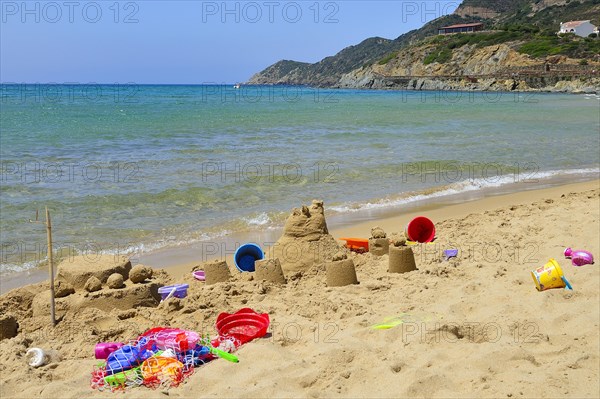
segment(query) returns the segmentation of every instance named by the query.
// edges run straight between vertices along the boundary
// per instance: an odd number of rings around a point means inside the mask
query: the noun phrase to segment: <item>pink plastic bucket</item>
[[[433,222],[429,219],[422,216],[418,216],[410,221],[407,225],[405,230],[407,238],[412,241],[421,243],[425,243],[433,241],[435,237],[435,226]]]

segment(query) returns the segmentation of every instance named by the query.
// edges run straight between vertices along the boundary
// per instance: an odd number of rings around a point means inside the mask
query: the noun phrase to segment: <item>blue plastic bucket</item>
[[[261,248],[256,244],[252,243],[248,243],[239,247],[236,251],[234,255],[234,263],[238,270],[242,272],[255,272],[255,262],[264,258],[264,253]]]

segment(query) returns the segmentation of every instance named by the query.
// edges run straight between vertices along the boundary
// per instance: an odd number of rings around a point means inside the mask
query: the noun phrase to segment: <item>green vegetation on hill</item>
[[[566,55],[572,58],[592,58],[600,53],[600,40],[589,38],[581,38],[571,34],[560,36],[555,35],[549,36],[537,36],[531,39],[520,47],[519,51],[534,57],[544,57],[550,55]]]
[[[500,31],[500,32],[450,35],[445,36],[441,35],[433,38],[432,42],[438,44],[438,46],[452,49],[459,48],[465,45],[475,45],[478,47],[483,47],[518,40],[523,37],[523,33],[511,31]]]
[[[447,62],[451,60],[452,56],[452,50],[446,47],[442,47],[433,52],[426,56],[424,60],[424,64],[426,65],[430,64],[434,62],[442,63],[442,64]]]
[[[471,34],[441,35],[431,38],[428,42],[437,45],[424,60],[425,65],[435,62],[444,63],[451,59],[451,54],[449,50],[459,48],[466,45],[472,45],[476,47],[483,47],[511,42],[523,42],[518,48],[519,52],[538,58],[553,55],[564,55],[574,58],[592,58],[600,53],[600,40],[589,38],[582,38],[572,34],[558,36],[555,32],[545,31],[534,25],[522,25],[513,24],[502,26],[502,31],[486,33],[486,32]]]
[[[398,54],[399,53],[394,52],[389,54],[388,55],[379,61],[378,62],[379,65],[383,65],[387,64],[390,60],[394,59]]]
[[[561,22],[572,20],[590,19],[593,24],[600,25],[600,0],[570,0],[564,5],[554,5],[533,13],[533,5],[538,3],[542,0],[465,0],[460,7],[484,7],[502,13],[496,20],[488,22],[490,33],[462,34],[435,37],[429,41],[437,45],[424,60],[425,65],[435,62],[443,63],[451,60],[444,50],[459,48],[465,45],[473,45],[480,47],[512,42],[523,42],[518,48],[519,52],[538,58],[554,55],[563,55],[575,58],[592,58],[600,54],[600,40],[589,38],[583,38],[573,35],[563,35],[559,37],[556,33],[559,28]]]

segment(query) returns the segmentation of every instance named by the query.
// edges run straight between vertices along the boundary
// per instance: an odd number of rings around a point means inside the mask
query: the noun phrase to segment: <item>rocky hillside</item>
[[[442,17],[425,25],[420,29],[409,32],[393,40],[371,38],[314,64],[302,63],[291,61],[281,61],[253,76],[249,82],[253,84],[293,84],[336,87],[405,88],[406,82],[398,83],[398,76],[420,77],[434,81],[433,86],[447,86],[449,76],[479,76],[481,81],[486,75],[495,74],[505,75],[518,68],[529,67],[541,71],[545,64],[559,64],[561,73],[554,73],[545,81],[538,82],[530,81],[528,87],[539,89],[554,84],[555,80],[580,78],[568,73],[568,65],[589,68],[591,72],[596,66],[600,52],[600,40],[569,36],[560,38],[555,34],[561,21],[576,19],[592,19],[592,23],[600,25],[600,0],[465,0],[454,14]],[[450,24],[478,21],[484,22],[486,31],[474,34],[442,36],[435,35],[438,27]],[[459,84],[473,86],[474,78],[469,78]],[[522,81],[508,85],[525,87],[526,83]],[[489,86],[488,82],[483,85],[478,84],[476,89]],[[431,88],[426,84],[421,84],[423,89]]]
[[[410,47],[399,55],[384,64],[378,63],[355,71],[342,77],[341,83],[348,85],[352,78],[362,76],[369,73],[385,76],[477,76],[493,74],[507,67],[518,67],[535,65],[535,61],[529,57],[516,51],[506,44],[502,44],[480,48],[470,45],[463,46],[453,51],[450,60],[443,63],[437,62],[427,63],[426,58],[432,53],[437,51],[436,45],[431,43],[420,46]]]
[[[513,43],[479,47],[475,45],[465,45],[451,51],[449,60],[442,62],[426,62],[432,54],[438,54],[435,42],[422,45],[410,47],[385,63],[378,63],[355,70],[343,76],[336,87],[347,88],[422,90],[447,90],[524,91],[600,92],[600,77],[594,77],[591,73],[586,75],[584,71],[600,70],[600,63],[592,62],[587,66],[580,65],[578,60],[563,56],[546,57],[544,65],[536,59],[515,50],[519,46]]]
[[[281,84],[325,86],[331,86],[337,84],[342,75],[382,57],[390,52],[400,48],[399,43],[392,40],[377,37],[367,39],[355,46],[351,46],[344,49],[334,56],[328,57],[314,64],[283,60],[276,63],[252,77],[248,83],[255,84]]]

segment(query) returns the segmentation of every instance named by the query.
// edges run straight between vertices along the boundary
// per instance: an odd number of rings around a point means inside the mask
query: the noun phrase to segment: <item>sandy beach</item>
[[[0,53],[0,399],[219,398],[600,398],[600,123],[600,0],[434,1],[199,2],[195,1],[53,2],[1,1]]]
[[[499,196],[362,222],[321,232],[323,237],[330,235],[341,245],[340,237],[367,237],[376,225],[389,234],[402,232],[407,222],[421,214],[436,222],[436,241],[413,247],[417,270],[401,274],[388,272],[389,255],[345,253],[354,262],[358,284],[328,288],[325,264],[304,256],[301,263],[311,266],[292,272],[289,263],[283,262],[287,285],[276,285],[236,271],[230,256],[225,257],[232,277],[228,281],[209,285],[193,279],[190,272],[202,262],[194,262],[154,271],[153,276],[140,284],[126,279],[124,288],[108,288],[104,280],[100,291],[89,292],[77,286],[74,293],[57,299],[58,326],[50,327],[47,282],[20,287],[0,296],[2,338],[0,342],[0,397],[5,398],[215,397],[427,397],[596,398],[600,376],[600,274],[598,263],[576,267],[563,255],[564,248],[584,249],[600,257],[600,181],[589,182]],[[121,392],[100,391],[90,388],[91,373],[99,362],[94,357],[94,344],[106,341],[127,342],[152,327],[167,326],[216,335],[214,324],[220,312],[233,312],[246,307],[269,314],[271,323],[268,335],[241,346],[236,352],[241,362],[234,364],[219,358],[199,368],[178,387],[153,389],[137,387]],[[545,264],[551,257],[557,260],[574,290],[554,289],[538,292],[529,272]],[[159,286],[183,282],[190,284],[187,297],[158,303],[154,290]],[[51,354],[47,364],[36,369],[27,365],[25,352],[37,346]],[[443,249],[459,249],[457,258],[443,260]],[[397,324],[388,330],[371,327],[387,320]],[[329,247],[323,256],[329,260],[335,249]]]

